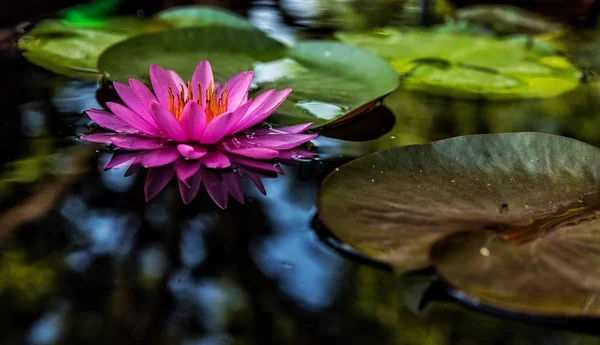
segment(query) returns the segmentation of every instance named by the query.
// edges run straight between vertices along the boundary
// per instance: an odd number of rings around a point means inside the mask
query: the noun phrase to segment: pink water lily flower
[[[109,131],[84,135],[79,138],[87,141],[112,144],[118,149],[105,169],[132,163],[126,174],[130,174],[142,167],[149,168],[145,186],[146,200],[152,199],[165,187],[173,176],[177,177],[183,201],[187,204],[194,199],[202,182],[202,176],[216,176],[210,169],[224,169],[241,171],[248,175],[247,171],[282,172],[276,163],[314,156],[311,152],[297,147],[315,138],[317,134],[301,134],[310,127],[311,123],[276,128],[268,127],[256,127],[279,107],[290,93],[291,89],[265,91],[252,100],[247,97],[253,75],[252,71],[238,73],[223,85],[215,84],[211,67],[208,61],[201,61],[196,68],[190,81],[186,82],[173,70],[165,70],[157,65],[150,66],[150,76],[153,92],[140,81],[131,78],[128,85],[115,82],[114,87],[125,105],[108,102],[107,107],[112,111],[88,110],[87,115],[99,126]],[[214,200],[215,198],[207,183],[215,183],[213,179],[204,183]],[[232,187],[237,192],[228,191],[239,199],[238,187]],[[219,206],[225,207],[221,199],[216,201]]]

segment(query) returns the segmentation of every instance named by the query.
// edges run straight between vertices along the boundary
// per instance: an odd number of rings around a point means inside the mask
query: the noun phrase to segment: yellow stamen
[[[168,109],[173,115],[174,113],[174,99],[172,91],[170,87],[168,89]]]
[[[217,96],[217,89],[212,82],[204,92],[205,100],[205,107],[206,121],[207,123],[227,111],[228,95],[226,86],[218,97]],[[192,85],[188,80],[187,87],[187,93],[184,89],[183,84],[179,94],[175,94],[170,86],[168,89],[168,109],[179,122],[180,120],[185,106],[188,102],[193,100]],[[197,87],[198,95],[197,104],[202,105],[201,96],[203,91],[199,82],[196,86]]]
[[[216,91],[217,93],[216,87],[212,84],[210,84],[205,94],[206,103],[205,110],[207,122],[208,122],[227,111],[227,105],[228,93],[226,89],[223,90],[219,98],[217,98]]]

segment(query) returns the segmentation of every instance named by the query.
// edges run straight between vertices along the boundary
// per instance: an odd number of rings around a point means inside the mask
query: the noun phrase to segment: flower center
[[[191,83],[188,80],[187,89],[182,85],[178,94],[174,93],[170,86],[168,89],[168,109],[175,117],[180,122],[185,105],[191,101],[195,102],[199,105],[202,105],[202,101],[200,95],[202,95],[202,90],[200,84],[197,85],[199,98],[195,100],[192,93]],[[204,108],[207,123],[227,111],[228,93],[225,86],[218,96],[217,93],[218,91],[215,85],[211,83],[205,91],[205,96],[206,104]]]

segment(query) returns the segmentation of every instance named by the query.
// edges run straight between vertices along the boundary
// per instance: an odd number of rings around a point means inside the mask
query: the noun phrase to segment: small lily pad
[[[343,166],[326,178],[319,191],[318,208],[322,220],[334,235],[370,258],[388,264],[400,273],[430,267],[429,250],[434,243],[448,235],[459,232],[497,229],[520,224],[558,212],[586,196],[600,191],[600,149],[569,138],[539,133],[510,133],[457,137],[422,145],[398,147],[368,155]],[[566,258],[566,252],[558,253],[557,266],[561,260],[578,260],[593,262],[594,257],[586,258],[586,252],[578,253],[573,246],[572,257]],[[531,263],[523,261],[523,268]]]
[[[133,77],[148,83],[148,66],[153,63],[158,64],[165,68],[174,70],[183,76],[190,76],[199,60],[210,60],[217,81],[222,82],[240,71],[255,69],[256,75],[252,92],[256,93],[272,88],[279,89],[289,87],[294,91],[268,121],[279,124],[293,124],[305,122],[314,122],[313,128],[339,121],[363,105],[394,90],[399,82],[396,74],[387,63],[376,56],[353,47],[334,42],[305,41],[289,47],[269,37],[255,28],[226,28],[216,27],[182,28],[158,33],[136,36],[113,46],[103,53],[99,60],[99,68],[108,79],[123,82]]]
[[[403,75],[403,87],[406,89],[459,98],[480,98],[497,100],[552,97],[570,90],[580,84],[581,72],[566,59],[547,49],[536,49],[538,45],[524,41],[508,39],[502,40],[486,36],[463,35],[444,32],[422,31],[412,31],[402,32],[392,29],[384,29],[370,33],[337,33],[336,37],[343,42],[363,48],[376,54],[388,61],[399,74]]]

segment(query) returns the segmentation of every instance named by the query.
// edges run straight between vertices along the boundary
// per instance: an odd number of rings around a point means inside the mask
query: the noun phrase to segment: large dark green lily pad
[[[390,264],[398,273],[430,267],[429,251],[432,244],[448,235],[462,231],[503,230],[515,225],[529,224],[532,220],[563,212],[581,199],[584,207],[586,196],[600,191],[600,150],[584,143],[563,137],[539,133],[511,133],[457,137],[428,144],[393,148],[362,157],[333,172],[323,183],[319,193],[318,206],[321,218],[334,235],[371,258]],[[554,257],[556,265],[567,265],[561,260],[593,261],[594,257],[585,258],[587,254],[565,243],[561,243],[571,249],[570,258],[565,250]],[[525,275],[531,262],[523,261],[523,272]],[[578,272],[571,272],[575,278]]]
[[[339,33],[335,36],[343,42],[363,48],[376,54],[388,61],[399,74],[404,75],[403,84],[405,89],[461,98],[482,98],[496,100],[551,97],[573,89],[578,85],[581,77],[581,72],[566,59],[547,49],[536,49],[538,45],[516,40],[501,40],[486,36],[460,35],[444,32],[422,31],[412,31],[402,32],[392,29],[385,29],[372,33]]]
[[[259,92],[266,89],[291,87],[293,92],[269,121],[279,124],[292,124],[304,122],[314,122],[314,128],[336,121],[365,104],[394,90],[398,84],[398,77],[386,62],[369,53],[353,47],[334,42],[302,42],[289,47],[269,37],[256,29],[211,27],[198,28],[184,28],[134,37],[113,46],[104,52],[99,60],[99,68],[110,80],[123,81],[134,78],[148,82],[148,66],[153,63],[175,70],[184,77],[190,77],[199,60],[210,60],[217,81],[222,82],[242,70],[255,70],[255,87],[252,92]]]
[[[41,22],[19,40],[19,47],[23,52],[24,57],[34,64],[59,74],[88,78],[97,78],[97,63],[101,52],[112,45],[132,36],[144,33],[161,31],[178,27],[201,26],[212,26],[252,28],[252,24],[243,18],[233,13],[208,6],[182,6],[160,12],[153,17],[145,19],[134,17],[122,17],[92,18],[88,20],[70,15],[65,20],[51,19]]]

